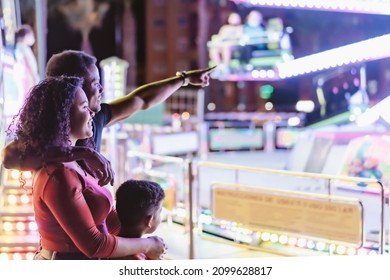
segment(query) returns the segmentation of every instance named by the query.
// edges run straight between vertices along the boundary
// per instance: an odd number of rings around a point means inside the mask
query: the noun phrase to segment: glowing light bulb
[[[298,247],[304,248],[306,246],[307,242],[305,239],[301,238],[299,238],[297,242]]]
[[[356,249],[351,247],[347,249],[347,254],[350,255],[356,255]]]
[[[8,195],[7,200],[9,204],[14,205],[17,203],[17,199],[16,196],[11,194],[12,195]]]
[[[266,77],[273,78],[275,77],[275,71],[273,70],[267,70],[266,75],[268,76]]]
[[[183,112],[181,116],[183,120],[188,120],[190,117],[190,113],[188,112]]]
[[[3,225],[4,232],[5,231],[12,231],[13,228],[12,223],[8,222],[4,222]]]
[[[274,243],[278,242],[279,238],[277,234],[271,234],[270,237],[270,241]]]
[[[19,253],[14,253],[12,256],[13,260],[22,260],[22,255]]]
[[[13,180],[17,180],[20,176],[20,171],[16,170],[12,170],[11,173],[11,177]]]
[[[268,232],[263,232],[261,235],[261,239],[264,241],[269,241],[270,237],[270,233]]]
[[[210,111],[214,111],[216,108],[216,107],[215,103],[210,103],[207,105],[207,109]]]
[[[288,237],[285,235],[281,235],[279,238],[279,243],[283,244],[287,244],[288,240]]]
[[[288,242],[289,245],[294,246],[297,244],[297,238],[293,237],[289,237]]]
[[[27,253],[26,254],[26,260],[33,260],[35,254],[31,252]]]
[[[269,111],[273,109],[273,105],[272,102],[266,102],[265,107],[266,110]]]
[[[307,248],[312,249],[314,249],[316,244],[315,243],[314,241],[310,240],[308,240],[307,243]]]
[[[336,252],[336,253],[342,255],[346,253],[346,247],[341,245],[339,245],[338,247],[337,245]]]
[[[24,194],[20,196],[20,199],[23,204],[28,204],[30,201],[30,199],[28,195]]]
[[[319,242],[316,244],[316,248],[318,251],[322,251],[325,250],[326,246],[327,245],[323,242]]]
[[[17,222],[16,225],[16,229],[19,231],[23,231],[27,228],[26,227],[25,223],[21,222]]]

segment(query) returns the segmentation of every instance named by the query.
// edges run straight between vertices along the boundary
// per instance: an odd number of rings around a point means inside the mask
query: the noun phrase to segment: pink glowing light
[[[326,69],[334,68],[338,66],[346,65],[354,63],[379,59],[390,57],[390,34],[385,35],[373,38],[326,51],[303,57],[277,65],[279,77],[283,79]]]
[[[362,13],[373,14],[377,14],[390,15],[390,4],[388,1],[378,0],[369,0],[371,1],[363,0],[230,0],[236,3],[247,3],[251,4],[255,6],[264,6],[286,8],[307,9],[322,10],[340,12]]]

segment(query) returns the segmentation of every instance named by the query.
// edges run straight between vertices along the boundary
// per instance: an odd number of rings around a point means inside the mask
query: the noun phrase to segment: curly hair
[[[70,111],[76,95],[77,88],[82,86],[83,79],[76,77],[63,77],[48,78],[42,81],[31,89],[27,97],[23,106],[19,112],[13,119],[8,130],[15,133],[16,138],[20,144],[25,155],[39,156],[43,156],[48,147],[57,146],[66,148],[70,146],[70,141],[69,137],[70,131]]]
[[[46,77],[52,77],[64,75],[68,76],[72,76],[85,77],[88,72],[88,67],[96,64],[97,59],[95,57],[91,56],[84,52],[80,51],[68,50],[63,51],[63,52],[56,54],[51,57],[47,63],[46,72]]]
[[[158,183],[144,180],[127,180],[119,186],[116,192],[116,208],[119,219],[122,225],[126,225],[126,227],[138,225],[143,219],[150,215],[153,215],[158,209],[159,204],[165,197],[164,191]]]

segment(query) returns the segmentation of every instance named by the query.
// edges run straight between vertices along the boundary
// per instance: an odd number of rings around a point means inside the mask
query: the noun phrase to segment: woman
[[[86,164],[74,162],[47,164],[43,163],[43,167],[35,172],[33,183],[33,203],[35,217],[41,237],[41,249],[34,259],[95,259],[126,256],[140,253],[144,253],[152,259],[159,259],[165,252],[165,245],[160,237],[140,238],[126,238],[115,236],[119,228],[119,223],[113,205],[112,194],[105,188],[99,186],[97,180]],[[65,151],[75,144],[77,140],[90,138],[93,134],[92,121],[94,114],[88,106],[88,100],[81,87],[82,79],[74,77],[59,77],[45,79],[31,90],[22,109],[14,119],[15,134],[24,155],[40,157],[50,146],[61,146]],[[86,141],[85,145],[90,146],[92,142]]]
[[[19,83],[18,84],[20,92],[19,94],[23,101],[27,94],[30,89],[39,82],[38,68],[36,59],[34,54],[31,48],[35,42],[35,38],[33,30],[29,25],[23,24],[15,33],[15,51],[16,65],[17,69],[16,73],[19,79]]]

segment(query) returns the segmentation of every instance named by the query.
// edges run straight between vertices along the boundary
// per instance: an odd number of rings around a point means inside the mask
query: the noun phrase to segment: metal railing
[[[380,181],[372,179],[360,178],[344,176],[334,176],[314,173],[296,172],[281,170],[276,170],[264,168],[257,168],[245,166],[219,163],[204,161],[200,161],[195,163],[190,160],[174,157],[155,155],[137,152],[129,152],[128,157],[137,157],[145,159],[168,163],[175,163],[182,169],[183,173],[184,190],[186,217],[184,227],[188,229],[189,239],[189,250],[188,259],[195,259],[194,231],[196,228],[196,223],[199,215],[196,211],[201,207],[200,197],[203,193],[201,189],[199,177],[202,173],[202,168],[213,168],[234,171],[233,182],[225,182],[228,184],[241,184],[240,172],[249,172],[257,174],[277,175],[286,176],[289,178],[295,177],[306,178],[316,180],[323,180],[325,183],[324,193],[322,195],[323,198],[329,197],[329,201],[334,200],[334,183],[347,183],[352,185],[361,184],[365,184],[375,188],[380,199],[379,212],[379,246],[378,253],[384,254],[385,236],[384,232],[385,218],[385,193],[384,188]],[[306,192],[306,196],[318,197],[318,194],[313,194]],[[260,186],[251,185],[250,188],[259,188]],[[296,193],[295,191],[284,190],[285,192]],[[219,182],[224,181],[219,178]]]

